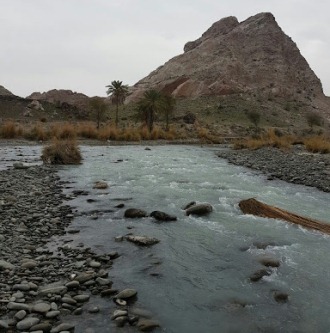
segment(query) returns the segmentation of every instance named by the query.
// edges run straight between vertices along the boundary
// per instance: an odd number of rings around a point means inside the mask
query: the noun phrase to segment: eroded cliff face
[[[136,101],[146,89],[155,88],[171,94],[176,97],[193,98],[204,96],[228,95],[238,93],[255,93],[283,97],[297,95],[301,98],[310,99],[320,96],[324,96],[321,83],[304,58],[295,44],[281,29],[271,13],[260,13],[240,23],[235,17],[224,18],[214,24],[197,40],[187,43],[184,47],[184,53],[173,58],[134,85],[127,101]]]

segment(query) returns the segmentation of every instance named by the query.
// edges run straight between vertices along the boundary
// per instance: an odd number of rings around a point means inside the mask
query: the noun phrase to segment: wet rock
[[[121,316],[119,317],[118,317],[114,320],[116,324],[117,327],[123,327],[128,321],[128,317],[126,316]]]
[[[26,304],[22,303],[9,302],[7,305],[7,308],[11,310],[23,310],[29,312],[30,312],[30,306]]]
[[[44,302],[40,302],[40,303],[35,304],[32,306],[32,310],[33,312],[44,313],[48,312],[51,308],[50,304]]]
[[[191,207],[195,205],[196,205],[196,201],[191,201],[193,202],[190,202],[183,207],[183,210],[186,210]]]
[[[118,290],[114,289],[113,289],[109,288],[111,289],[106,289],[101,291],[101,296],[110,296],[114,295],[118,293]]]
[[[121,208],[125,207],[125,204],[122,203],[117,205],[116,204],[115,208]]]
[[[72,331],[70,330],[74,329],[75,325],[74,324],[66,323],[62,323],[60,324],[52,329],[51,329],[50,333],[57,333],[65,331]]]
[[[87,302],[90,298],[90,296],[86,294],[83,294],[79,295],[73,296],[73,299],[80,303],[82,303]]]
[[[14,162],[13,165],[14,169],[27,169],[30,167],[26,165],[25,165],[21,162]]]
[[[41,289],[40,292],[41,295],[54,294],[63,294],[67,292],[67,287],[66,287],[62,285],[48,285],[50,286],[46,286]]]
[[[124,216],[126,218],[140,218],[147,217],[148,215],[146,211],[139,209],[134,208],[130,208],[125,211]]]
[[[95,272],[82,272],[84,273],[80,273],[76,278],[75,276],[75,281],[78,281],[80,283],[84,283],[95,278],[96,275]]]
[[[28,330],[33,326],[39,323],[41,319],[33,317],[29,317],[22,320],[17,323],[16,328],[19,330]]]
[[[50,332],[51,328],[52,330],[52,325],[47,321],[48,322],[43,322],[35,325],[30,328],[30,331],[37,331],[46,332]]]
[[[14,317],[19,321],[25,318],[27,314],[28,313],[24,310],[21,310],[17,312]]]
[[[261,269],[257,271],[250,276],[250,281],[255,282],[259,281],[263,276],[268,276],[272,273],[268,270],[264,269]]]
[[[154,320],[148,319],[140,319],[137,324],[137,328],[138,327],[140,331],[150,331],[154,329],[155,328],[160,327],[160,323]]]
[[[151,246],[155,244],[159,243],[159,241],[158,239],[145,236],[139,236],[129,235],[125,238],[130,242],[132,242],[140,246]]]
[[[99,181],[95,183],[93,187],[95,189],[106,189],[108,188],[108,184],[107,183],[102,181]]]
[[[289,295],[286,293],[278,291],[275,291],[273,295],[274,298],[276,302],[281,303],[287,303],[289,298]]]
[[[4,320],[0,320],[0,331],[6,331],[9,327],[8,322]]]
[[[137,295],[137,291],[134,289],[126,289],[124,290],[123,290],[116,295],[115,298],[122,299],[126,300],[127,299],[131,298]]]
[[[67,283],[66,282],[65,287],[67,287],[69,289],[75,289],[79,287],[80,286],[80,282],[78,281],[71,281]]]
[[[149,215],[154,218],[158,221],[176,221],[177,219],[177,217],[172,215],[170,215],[164,212],[158,211],[154,211]]]
[[[10,270],[14,270],[15,268],[16,267],[12,264],[4,260],[0,260],[0,269],[6,270],[6,269]]]
[[[52,310],[54,311],[48,311],[50,312],[46,313],[46,318],[53,319],[51,318],[55,318],[60,315],[60,311],[56,310]]]
[[[202,216],[207,215],[213,211],[213,207],[209,204],[207,203],[203,203],[205,204],[197,204],[186,209],[186,215],[195,215]]]
[[[269,257],[262,257],[264,258],[260,258],[259,261],[261,264],[267,267],[279,267],[280,265],[280,261],[278,259]]]
[[[88,311],[90,313],[94,314],[100,312],[100,310],[98,306],[93,306],[89,308]]]
[[[126,316],[128,315],[128,311],[126,310],[115,310],[112,317],[111,316],[111,320],[115,320],[117,317]]]

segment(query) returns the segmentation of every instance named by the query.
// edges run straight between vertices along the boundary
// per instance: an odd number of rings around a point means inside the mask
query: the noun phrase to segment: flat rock
[[[160,327],[160,323],[154,320],[148,319],[140,319],[137,324],[137,328],[138,327],[140,331],[149,331],[155,328]]]
[[[50,304],[44,302],[40,302],[40,303],[35,304],[32,306],[32,310],[33,312],[44,313],[48,312],[51,308]]]
[[[159,241],[158,239],[145,236],[139,236],[129,235],[125,238],[130,242],[132,242],[138,245],[143,246],[150,246],[159,243]]]
[[[121,291],[114,297],[119,299],[123,299],[125,300],[133,297],[137,295],[137,291],[134,289],[125,289]]]

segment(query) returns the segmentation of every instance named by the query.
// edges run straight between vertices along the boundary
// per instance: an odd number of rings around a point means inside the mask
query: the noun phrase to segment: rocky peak
[[[202,96],[215,96],[233,94],[262,94],[266,96],[279,96],[283,97],[297,95],[304,99],[311,99],[320,95],[324,96],[321,83],[309,66],[296,45],[282,30],[271,13],[260,13],[239,23],[235,17],[229,17],[222,19],[215,23],[195,41],[187,43],[184,48],[184,53],[171,59],[134,85],[128,101],[133,101],[140,97],[146,89],[153,88],[171,93],[174,97],[195,98]]]
[[[215,38],[215,37],[220,35],[224,35],[228,33],[236,27],[239,23],[236,17],[231,16],[231,17],[224,18],[214,23],[207,31],[203,33],[201,37],[194,41],[188,42],[184,47],[184,52],[186,52],[190,51],[195,48],[201,44],[206,40],[210,38]]]
[[[0,96],[12,96],[13,94],[8,90],[2,86],[0,84]]]

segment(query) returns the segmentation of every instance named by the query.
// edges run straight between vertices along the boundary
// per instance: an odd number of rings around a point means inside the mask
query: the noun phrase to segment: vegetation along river
[[[225,160],[217,157],[216,152],[221,148],[205,148],[193,146],[152,146],[150,151],[141,146],[124,146],[120,147],[102,146],[94,147],[82,146],[84,160],[82,165],[61,167],[58,174],[66,184],[65,192],[69,195],[74,190],[88,190],[88,195],[75,197],[68,203],[74,207],[77,216],[69,228],[80,229],[80,234],[70,235],[71,246],[83,243],[98,253],[116,251],[120,254],[109,274],[117,288],[135,288],[138,292],[138,300],[161,324],[159,331],[175,333],[180,332],[196,333],[201,332],[326,332],[330,331],[330,290],[328,283],[330,276],[329,257],[330,237],[317,232],[309,231],[282,221],[243,215],[237,206],[240,200],[253,197],[266,203],[312,218],[330,222],[330,194],[305,186],[289,184],[279,180],[271,180],[246,168],[231,165]],[[142,208],[149,213],[157,209],[179,217],[176,222],[157,223],[153,218],[127,219],[123,217],[126,208]],[[97,316],[93,325],[97,332],[109,332],[112,303],[100,298],[97,302],[102,310]],[[209,202],[215,210],[207,216],[202,217],[186,216],[182,207],[191,201]],[[126,241],[116,242],[113,238],[130,233],[158,238],[161,242],[150,247],[140,247]],[[259,261],[266,258],[278,262],[280,267],[269,268],[271,274],[255,282],[250,281],[250,276],[257,271],[265,268]],[[81,332],[91,324],[88,316],[79,318],[75,331]],[[104,190],[92,189],[96,181],[108,182],[109,188]],[[279,294],[287,295],[288,299],[276,299]],[[124,208],[114,208],[121,203],[125,204]]]

